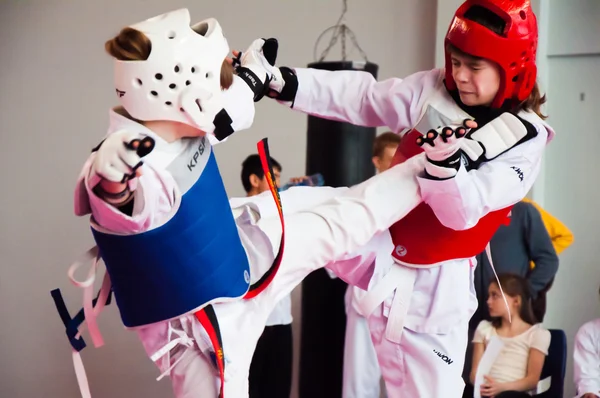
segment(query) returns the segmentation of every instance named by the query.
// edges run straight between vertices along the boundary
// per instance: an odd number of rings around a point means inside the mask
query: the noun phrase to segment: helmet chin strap
[[[490,243],[488,243],[486,247],[486,254],[488,258],[489,262],[494,274],[504,302],[507,310],[508,312],[509,323],[512,323],[512,317],[510,307],[508,303],[507,299],[504,293],[500,282],[494,266],[492,258],[491,253]]]

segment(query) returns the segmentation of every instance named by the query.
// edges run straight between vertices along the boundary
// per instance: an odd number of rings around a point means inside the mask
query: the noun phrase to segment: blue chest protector
[[[196,182],[182,197],[180,207],[175,215],[163,226],[136,235],[122,236],[104,233],[92,228],[94,237],[111,279],[114,294],[124,325],[130,327],[145,325],[174,318],[200,309],[211,302],[223,298],[238,298],[244,296],[249,289],[250,273],[248,258],[242,245],[216,161],[212,152],[204,169]]]

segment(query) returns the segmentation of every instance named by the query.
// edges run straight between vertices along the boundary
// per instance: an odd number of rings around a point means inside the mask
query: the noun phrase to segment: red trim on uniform
[[[281,200],[279,194],[278,188],[276,185],[269,152],[267,139],[265,138],[258,143],[257,146],[263,169],[269,185],[270,190],[277,206],[282,228],[282,232],[279,250],[269,270],[257,282],[250,286],[249,290],[244,297],[244,299],[250,299],[257,296],[260,293],[269,285],[275,276],[279,268],[283,254],[284,246],[285,230]],[[208,334],[215,352],[215,358],[219,372],[221,384],[219,394],[219,398],[223,398],[225,368],[224,351],[218,321],[212,305],[208,305],[201,310],[196,312],[195,315]]]
[[[273,280],[280,266],[284,250],[285,228],[282,205],[278,189],[275,183],[275,179],[272,167],[271,159],[268,146],[268,142],[266,137],[257,143],[257,146],[264,173],[267,179],[272,196],[277,206],[282,229],[280,244],[278,252],[270,268],[258,281],[251,285],[249,290],[244,297],[244,299],[250,299],[255,297],[265,289]]]
[[[224,357],[222,341],[218,321],[212,305],[209,305],[194,314],[200,323],[204,328],[208,334],[215,352],[215,359],[219,372],[221,384],[219,394],[219,398],[223,398],[223,393],[225,378],[224,380],[225,368]]]

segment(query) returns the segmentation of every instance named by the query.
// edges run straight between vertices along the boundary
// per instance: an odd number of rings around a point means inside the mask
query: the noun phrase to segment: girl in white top
[[[539,380],[550,342],[550,333],[535,321],[531,307],[527,281],[518,275],[510,274],[500,274],[498,278],[507,301],[508,307],[504,301],[497,281],[492,281],[489,286],[487,303],[492,321],[482,321],[478,326],[474,336],[473,365],[470,377],[471,381],[477,390],[476,377],[482,356],[493,339],[498,339],[503,345],[487,373],[483,368],[483,381],[480,386],[481,397],[509,398],[528,397],[528,392],[535,388]],[[509,322],[509,307],[511,318]]]
[[[574,379],[577,392],[576,398],[596,398],[600,397],[600,317],[586,323],[580,327],[575,337],[573,357],[574,371]]]

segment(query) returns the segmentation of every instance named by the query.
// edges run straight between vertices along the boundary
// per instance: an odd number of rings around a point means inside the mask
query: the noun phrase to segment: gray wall
[[[568,357],[565,397],[574,396],[572,357],[574,337],[578,329],[584,322],[599,317],[600,311],[598,292],[600,281],[598,230],[600,215],[597,209],[600,202],[600,190],[596,173],[600,166],[597,150],[600,144],[596,118],[600,109],[600,81],[598,71],[600,67],[600,2],[596,0],[580,0],[569,2],[550,0],[541,3],[548,8],[547,70],[548,76],[547,84],[549,100],[547,110],[550,122],[557,130],[557,138],[548,149],[545,163],[544,206],[571,228],[575,236],[575,243],[562,255],[559,271],[548,299],[548,315],[545,323],[547,327],[564,329],[568,338]]]

